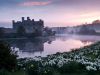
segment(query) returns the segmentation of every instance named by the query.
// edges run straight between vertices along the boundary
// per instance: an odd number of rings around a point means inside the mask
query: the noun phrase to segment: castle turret
[[[13,25],[15,22],[15,20],[12,20]]]
[[[22,23],[24,21],[24,17],[22,17]]]
[[[40,19],[39,20],[40,25],[44,26],[44,21]]]
[[[27,20],[30,21],[30,17],[27,17]]]
[[[32,22],[34,22],[34,19],[32,19]]]

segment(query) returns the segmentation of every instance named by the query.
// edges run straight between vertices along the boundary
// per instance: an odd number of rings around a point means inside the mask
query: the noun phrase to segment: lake
[[[54,54],[58,52],[67,52],[71,51],[71,49],[79,48],[84,46],[89,45],[100,40],[100,36],[86,35],[73,35],[61,34],[59,35],[58,35],[50,37],[45,37],[30,39],[13,39],[7,40],[10,45],[11,45],[12,49],[16,50],[17,51],[18,51],[19,58],[30,57],[38,56],[42,56],[45,57],[47,55]]]

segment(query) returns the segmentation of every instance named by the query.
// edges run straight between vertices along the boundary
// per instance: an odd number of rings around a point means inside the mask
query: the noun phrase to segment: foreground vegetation
[[[1,73],[0,75],[17,75],[15,74],[20,75],[99,75],[100,73],[100,42],[98,42],[89,46],[85,46],[85,47],[77,49],[74,49],[70,52],[58,53],[51,55],[46,56],[48,57],[37,57],[31,58],[17,59],[16,63],[17,61],[16,69],[11,69],[13,70],[9,72],[11,73],[5,74],[1,74],[6,72],[3,71],[7,70],[8,72],[10,71],[5,68],[5,70],[2,70],[1,68],[0,73]]]

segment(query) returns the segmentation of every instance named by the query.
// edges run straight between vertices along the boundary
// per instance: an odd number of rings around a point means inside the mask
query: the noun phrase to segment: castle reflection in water
[[[50,38],[52,37],[48,38],[44,38],[46,39],[40,38],[35,38],[34,40],[32,39],[15,39],[7,40],[11,47],[14,48],[18,48],[20,52],[26,52],[31,53],[38,52],[42,53],[44,50],[44,43],[46,43],[50,44],[55,38],[54,37]]]

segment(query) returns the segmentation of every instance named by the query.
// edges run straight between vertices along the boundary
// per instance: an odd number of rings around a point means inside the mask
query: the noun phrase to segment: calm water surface
[[[10,40],[9,43],[11,44],[12,48],[13,48],[18,51],[18,54],[20,58],[27,57],[41,56],[45,57],[44,56],[57,53],[58,52],[68,52],[72,50],[70,49],[78,48],[88,45],[89,45],[100,40],[100,36],[94,36],[90,35],[92,36],[86,35],[68,35],[62,34],[64,35],[57,35],[54,37],[37,38],[35,39],[24,39]]]

